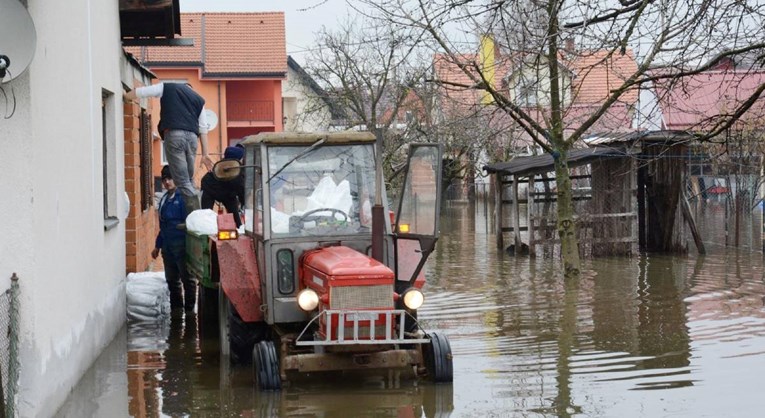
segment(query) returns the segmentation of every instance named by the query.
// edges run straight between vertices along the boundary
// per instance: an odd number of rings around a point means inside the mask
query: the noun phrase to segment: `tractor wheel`
[[[436,332],[431,332],[429,336],[431,340],[430,344],[423,344],[423,355],[426,369],[428,374],[428,378],[434,382],[453,382],[453,366],[451,349],[447,337]]]
[[[218,330],[218,301],[219,297],[217,288],[210,288],[200,285],[199,288],[198,303],[197,307],[198,311],[198,317],[200,334],[203,339],[213,339],[218,336],[214,334],[220,330]]]
[[[220,354],[226,358],[230,358],[231,353],[230,346],[230,341],[229,337],[230,333],[228,317],[229,317],[231,309],[230,303],[222,288],[220,288],[218,294],[219,294],[218,303],[218,324],[219,332]]]
[[[249,363],[255,344],[265,339],[268,334],[268,326],[264,321],[256,322],[245,322],[235,310],[232,306],[229,310],[228,322],[229,324],[229,339],[231,358],[232,362],[239,364],[245,364]]]
[[[253,360],[253,376],[256,387],[260,390],[266,391],[269,390],[281,390],[281,380],[279,363],[279,359],[272,341],[261,341],[254,346],[252,354]]]
[[[231,362],[237,364],[245,364],[249,362],[253,347],[258,342],[264,339],[268,333],[268,328],[266,323],[262,321],[252,323],[243,321],[232,305],[228,298],[221,289],[219,293],[218,320],[220,335],[220,352],[224,357],[228,357]]]

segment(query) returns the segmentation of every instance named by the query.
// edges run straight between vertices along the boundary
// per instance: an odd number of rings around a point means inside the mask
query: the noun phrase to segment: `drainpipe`
[[[218,107],[218,113],[219,145],[219,149],[222,155],[224,149],[223,146],[222,132],[223,118],[221,112],[221,83],[219,79],[217,83]]]

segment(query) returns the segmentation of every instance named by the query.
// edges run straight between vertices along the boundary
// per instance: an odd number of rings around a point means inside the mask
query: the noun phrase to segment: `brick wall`
[[[141,128],[141,108],[137,101],[124,101],[124,108],[125,181],[125,189],[130,201],[130,211],[126,223],[126,267],[128,273],[133,272],[146,271],[149,267],[152,260],[150,254],[153,248],[158,228],[158,222],[156,210],[152,204],[148,209],[142,208],[141,163]],[[147,170],[152,170],[150,165]]]

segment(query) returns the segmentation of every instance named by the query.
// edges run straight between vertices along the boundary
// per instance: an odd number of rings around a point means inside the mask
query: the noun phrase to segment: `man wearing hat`
[[[240,216],[240,206],[244,201],[244,170],[241,170],[239,176],[232,180],[228,181],[223,181],[216,178],[212,172],[208,172],[201,180],[202,195],[201,198],[201,207],[204,209],[212,209],[216,201],[221,203],[226,209],[227,213],[232,213],[238,228],[242,223]],[[244,148],[237,144],[237,146],[231,146],[226,148],[224,152],[224,159],[236,160],[241,162],[244,156]]]
[[[161,174],[162,184],[166,191],[159,201],[158,210],[160,225],[160,229],[151,255],[155,260],[161,251],[164,266],[166,282],[170,291],[170,297],[171,309],[175,310],[184,308],[188,311],[193,311],[196,300],[196,287],[194,279],[187,272],[185,260],[185,231],[177,227],[185,222],[187,212],[183,195],[178,192],[173,180],[169,166],[165,165],[162,169]]]

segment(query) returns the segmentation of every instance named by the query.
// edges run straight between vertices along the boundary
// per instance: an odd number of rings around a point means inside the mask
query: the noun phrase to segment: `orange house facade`
[[[228,146],[234,145],[246,136],[264,132],[279,132],[283,130],[282,83],[287,77],[287,63],[284,12],[267,12],[263,13],[181,13],[181,30],[184,38],[193,38],[193,46],[146,46],[125,48],[143,65],[157,75],[155,82],[187,82],[205,99],[205,107],[211,129],[208,133],[208,148],[214,161],[222,157],[223,150]],[[157,177],[165,160],[160,140],[154,140],[154,155],[162,158],[154,158],[152,171]],[[160,107],[157,99],[152,112],[152,128],[156,133]],[[196,176],[197,187],[204,170],[197,170]]]

